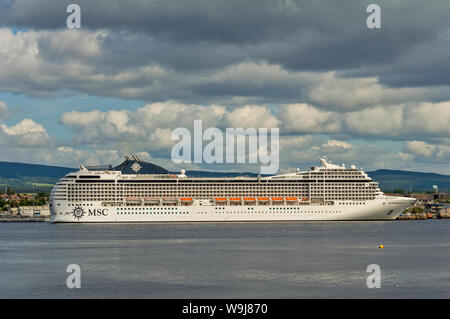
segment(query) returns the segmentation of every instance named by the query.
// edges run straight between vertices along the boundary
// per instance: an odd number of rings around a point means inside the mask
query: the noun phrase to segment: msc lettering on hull
[[[80,206],[76,206],[72,212],[73,217],[77,219],[78,220],[82,219],[85,215],[90,216],[108,216],[108,210],[106,209],[87,209],[87,211],[83,211],[85,210]]]
[[[88,209],[88,216],[107,216],[107,214],[108,216],[107,209]]]

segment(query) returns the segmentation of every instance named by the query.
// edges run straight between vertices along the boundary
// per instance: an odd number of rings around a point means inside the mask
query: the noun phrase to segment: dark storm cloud
[[[436,33],[437,30],[449,25],[446,18],[450,5],[448,1],[438,0],[432,2],[399,0],[395,1],[376,1],[382,7],[382,20],[383,30],[368,30],[365,24],[367,6],[371,1],[350,0],[342,1],[276,0],[224,0],[156,0],[152,1],[134,0],[125,1],[115,0],[102,0],[92,1],[80,0],[76,2],[82,7],[82,26],[93,29],[131,30],[141,32],[168,40],[198,43],[202,41],[232,43],[237,44],[286,42],[287,47],[279,50],[280,56],[289,55],[290,51],[298,52],[298,47],[292,41],[300,44],[307,52],[319,50],[329,58],[326,48],[337,48],[333,61],[353,51],[357,54],[375,55],[381,60],[408,45],[422,41]],[[16,0],[4,11],[3,18],[5,25],[35,28],[65,28],[66,6],[73,1],[50,0],[31,1],[25,0]]]
[[[400,60],[380,66],[375,70],[373,66],[366,66],[355,71],[351,71],[345,74],[347,76],[365,76],[373,74],[377,71],[380,75],[380,81],[390,86],[397,87],[409,86],[410,87],[417,87],[431,85],[450,85],[450,64],[448,60],[450,49],[450,28],[439,33],[440,34],[427,42],[420,43],[404,54]]]
[[[152,1],[134,0],[125,1],[115,0],[109,0],[91,1],[81,0],[76,2],[82,7],[82,26],[94,29],[103,28],[118,30],[127,29],[146,33],[180,41],[195,41],[230,42],[237,43],[267,39],[267,35],[277,37],[285,33],[287,28],[295,28],[301,20],[301,12],[295,10],[295,3],[290,1],[275,1],[265,0],[251,1],[231,0],[227,1],[213,0],[192,0],[188,1],[166,0],[156,0]],[[5,15],[6,24],[26,27],[47,28],[65,28],[65,7],[73,1],[47,0],[35,1],[15,0]]]
[[[103,47],[106,54],[102,59],[103,63],[123,67],[129,67],[154,63],[165,67],[185,72],[207,69],[212,69],[221,68],[231,64],[237,63],[251,58],[251,55],[241,46],[219,43],[213,45],[209,42],[190,43],[172,42],[166,39],[159,39],[140,33],[134,33],[127,31],[109,34],[105,39],[103,43]]]
[[[103,75],[112,75],[123,70],[136,70],[142,66],[155,65],[161,66],[176,74],[168,80],[179,89],[175,92],[164,92],[164,89],[146,91],[143,97],[162,98],[169,95],[175,98],[194,100],[212,96],[253,96],[262,100],[277,101],[281,95],[286,97],[282,102],[293,101],[302,97],[303,83],[266,83],[265,87],[226,79],[210,83],[196,82],[199,76],[218,71],[232,65],[249,62],[281,65],[287,72],[318,71],[338,71],[345,76],[370,76],[379,77],[381,83],[392,86],[421,86],[450,84],[447,57],[450,47],[449,40],[439,41],[450,27],[450,20],[447,16],[450,11],[450,2],[446,0],[425,1],[393,0],[376,1],[382,8],[382,29],[369,30],[366,26],[366,7],[371,1],[350,0],[342,1],[276,0],[197,0],[181,1],[177,0],[131,1],[107,0],[90,1],[78,0],[82,10],[82,28],[86,30],[108,30],[108,34],[102,42],[103,55],[90,57],[88,64],[95,65]],[[1,26],[36,29],[65,29],[66,6],[73,1],[49,0],[31,1],[30,0],[2,1]],[[57,56],[41,41],[40,48],[49,60],[67,59],[71,57]],[[96,86],[88,83],[87,91],[95,94]],[[109,93],[101,89],[96,94],[114,95],[115,90]],[[84,85],[78,84],[72,88],[79,89]]]

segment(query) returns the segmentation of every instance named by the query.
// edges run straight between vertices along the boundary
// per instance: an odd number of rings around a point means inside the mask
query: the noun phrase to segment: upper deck
[[[306,171],[301,171],[298,169],[295,173],[282,174],[270,176],[258,176],[214,177],[201,177],[187,176],[183,169],[180,174],[174,174],[169,172],[158,166],[143,161],[137,158],[133,160],[128,159],[120,165],[114,168],[110,166],[106,169],[92,168],[81,165],[79,171],[67,174],[62,180],[97,180],[102,181],[106,180],[129,181],[161,181],[198,182],[212,182],[216,181],[225,182],[251,182],[294,181],[314,182],[319,181],[344,181],[371,182],[372,180],[366,173],[353,166],[349,169],[344,166],[339,166],[328,163],[325,159],[321,158],[322,166],[318,167],[311,167],[311,169]],[[157,173],[149,173],[148,165],[152,166],[150,170],[156,168]],[[158,173],[164,170],[164,173]]]
[[[355,167],[347,168],[330,164],[322,159],[322,166],[305,171],[298,170],[292,173],[269,176],[206,177],[199,177],[187,176],[185,171],[181,170],[180,174],[173,174],[168,172],[148,174],[148,163],[135,159],[128,159],[118,167],[92,168],[81,165],[79,171],[68,174],[59,181],[52,192],[52,198],[60,200],[67,200],[73,202],[96,201],[120,203],[129,199],[136,200],[172,198],[171,199],[191,198],[198,200],[206,200],[214,198],[250,198],[255,197],[294,198],[301,199],[305,204],[311,202],[329,202],[335,200],[347,200],[360,201],[371,200],[382,194],[377,182],[373,181],[367,174]]]

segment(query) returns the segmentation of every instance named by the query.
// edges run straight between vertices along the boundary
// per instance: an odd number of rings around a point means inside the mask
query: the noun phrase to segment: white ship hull
[[[416,199],[400,197],[385,197],[378,199],[359,203],[343,202],[333,205],[271,205],[215,206],[217,205],[205,206],[196,205],[188,206],[117,206],[105,207],[99,202],[91,202],[70,207],[65,201],[54,201],[51,210],[51,222],[92,223],[107,223],[164,222],[277,222],[300,221],[339,221],[362,220],[393,220],[414,203]]]
[[[188,177],[183,169],[180,174],[171,174],[162,168],[143,161],[134,156],[126,156],[126,160],[118,166],[88,168],[81,165],[79,171],[67,174],[54,187],[50,196],[51,222],[91,223],[152,222],[275,222],[298,221],[381,220],[394,220],[405,210],[416,202],[415,198],[391,197],[385,195],[367,174],[353,166],[349,169],[328,163],[324,158],[320,158],[322,167],[313,167],[308,171],[301,171],[280,175],[261,177],[240,176],[236,177]]]

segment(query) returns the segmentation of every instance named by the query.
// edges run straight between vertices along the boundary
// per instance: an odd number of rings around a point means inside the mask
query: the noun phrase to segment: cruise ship
[[[417,201],[413,198],[386,196],[375,182],[362,170],[353,165],[349,168],[331,163],[325,158],[320,158],[321,165],[313,167],[305,171],[297,170],[291,173],[271,176],[207,177],[187,176],[184,170],[177,174],[170,173],[162,167],[149,163],[134,155],[126,155],[123,163],[115,167],[109,166],[90,167],[81,165],[78,171],[68,174],[59,180],[51,192],[50,200],[51,222],[92,223],[170,222],[263,222],[296,221],[341,221],[364,220],[392,220]]]

